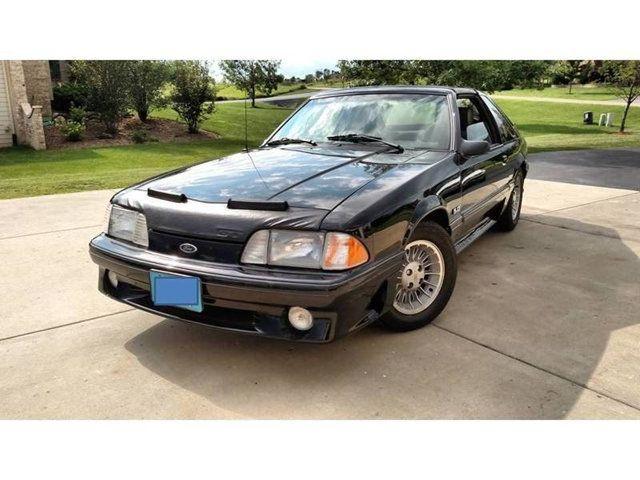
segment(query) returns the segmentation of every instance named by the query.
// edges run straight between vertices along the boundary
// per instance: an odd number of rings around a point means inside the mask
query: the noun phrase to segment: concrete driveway
[[[0,418],[311,418],[640,418],[640,150],[621,150],[531,155],[532,171],[526,184],[523,221],[513,233],[489,233],[461,255],[458,282],[452,300],[435,324],[413,333],[392,334],[374,326],[329,345],[295,344],[221,332],[143,313],[102,297],[96,290],[97,267],[90,262],[87,241],[100,231],[104,208],[112,192],[102,191],[0,201]]]

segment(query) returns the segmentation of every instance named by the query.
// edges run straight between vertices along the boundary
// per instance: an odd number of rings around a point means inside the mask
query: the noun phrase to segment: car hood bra
[[[356,146],[323,148],[306,147],[295,145],[240,153],[218,160],[210,161],[161,175],[117,193],[111,201],[116,204],[144,212],[149,230],[191,237],[244,243],[251,233],[261,228],[286,228],[319,229],[327,215],[347,199],[370,188],[380,193],[406,181],[408,177],[419,175],[450,153],[442,152],[406,152],[402,154],[384,153],[386,149]],[[232,209],[227,206],[228,199],[241,200],[287,202],[288,208],[283,211],[271,211],[267,209]],[[183,194],[187,201],[179,201]],[[149,195],[150,188],[155,194]]]
[[[354,192],[373,180],[416,156],[416,152],[407,152],[403,154],[382,153],[389,149],[367,147],[362,149],[309,147],[298,145],[263,149],[235,154],[224,158],[199,164],[139,185],[138,189],[158,191],[175,194],[183,194],[187,199],[210,203],[225,203],[231,198],[235,200],[241,199],[283,201],[293,206],[330,210]]]

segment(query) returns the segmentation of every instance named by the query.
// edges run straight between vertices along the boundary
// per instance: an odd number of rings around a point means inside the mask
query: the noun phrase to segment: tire
[[[521,211],[523,194],[523,175],[521,171],[519,171],[514,175],[515,186],[509,198],[509,201],[497,221],[496,228],[502,231],[511,231],[515,228],[519,221]],[[517,203],[514,207],[515,201]]]
[[[454,289],[457,275],[457,259],[455,248],[449,235],[439,224],[432,222],[426,222],[417,226],[411,238],[405,248],[405,258],[402,269],[399,273],[398,284],[393,286],[394,290],[394,298],[393,303],[389,311],[381,317],[380,321],[383,326],[394,331],[408,331],[420,328],[430,323],[440,314],[447,304]],[[424,278],[416,283],[420,285],[417,290],[409,290],[409,285],[415,285],[410,281],[415,278],[416,271],[421,271]],[[435,272],[441,263],[444,268],[444,274],[441,282],[434,280],[440,277]],[[412,304],[421,311],[414,313],[406,311],[407,303]],[[411,272],[413,276],[405,276],[411,265],[417,265],[423,269],[417,268]],[[425,255],[428,256],[420,263],[416,259]],[[429,298],[427,290],[431,290],[433,295]],[[413,297],[415,302],[406,302],[407,297],[410,301]],[[406,291],[405,301],[400,301]],[[421,297],[422,305],[417,303]],[[413,262],[409,261],[413,257]]]

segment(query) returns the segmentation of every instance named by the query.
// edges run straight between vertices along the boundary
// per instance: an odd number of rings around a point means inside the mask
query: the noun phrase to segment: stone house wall
[[[42,106],[42,115],[50,117],[52,116],[51,102],[53,98],[51,79],[51,75],[48,61],[44,60],[22,61],[27,93],[27,98],[30,104],[36,106]]]
[[[12,136],[14,131],[13,119],[9,94],[8,85],[5,62],[0,61],[0,148],[5,147],[12,146],[13,142]]]
[[[37,150],[46,148],[42,115],[43,105],[31,105],[28,94],[28,86],[33,83],[26,80],[23,61],[12,60],[3,62],[5,67],[6,79],[9,95],[14,131],[18,145],[28,145]],[[33,94],[46,101],[46,91],[36,85],[30,90]],[[27,67],[27,71],[41,71],[39,67],[31,65]],[[50,112],[50,100],[46,103]]]

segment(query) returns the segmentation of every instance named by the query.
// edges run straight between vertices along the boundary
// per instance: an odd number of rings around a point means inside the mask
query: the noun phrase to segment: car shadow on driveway
[[[126,348],[145,367],[171,383],[202,396],[234,418],[540,418],[640,416],[640,392],[635,378],[640,378],[640,353],[637,348],[640,332],[634,326],[640,323],[637,313],[639,258],[613,229],[597,226],[598,234],[584,233],[594,230],[594,226],[573,220],[563,228],[523,220],[515,232],[487,234],[461,255],[458,283],[450,304],[433,325],[415,332],[395,334],[374,326],[327,345],[297,344],[220,331],[165,319],[126,342]]]

